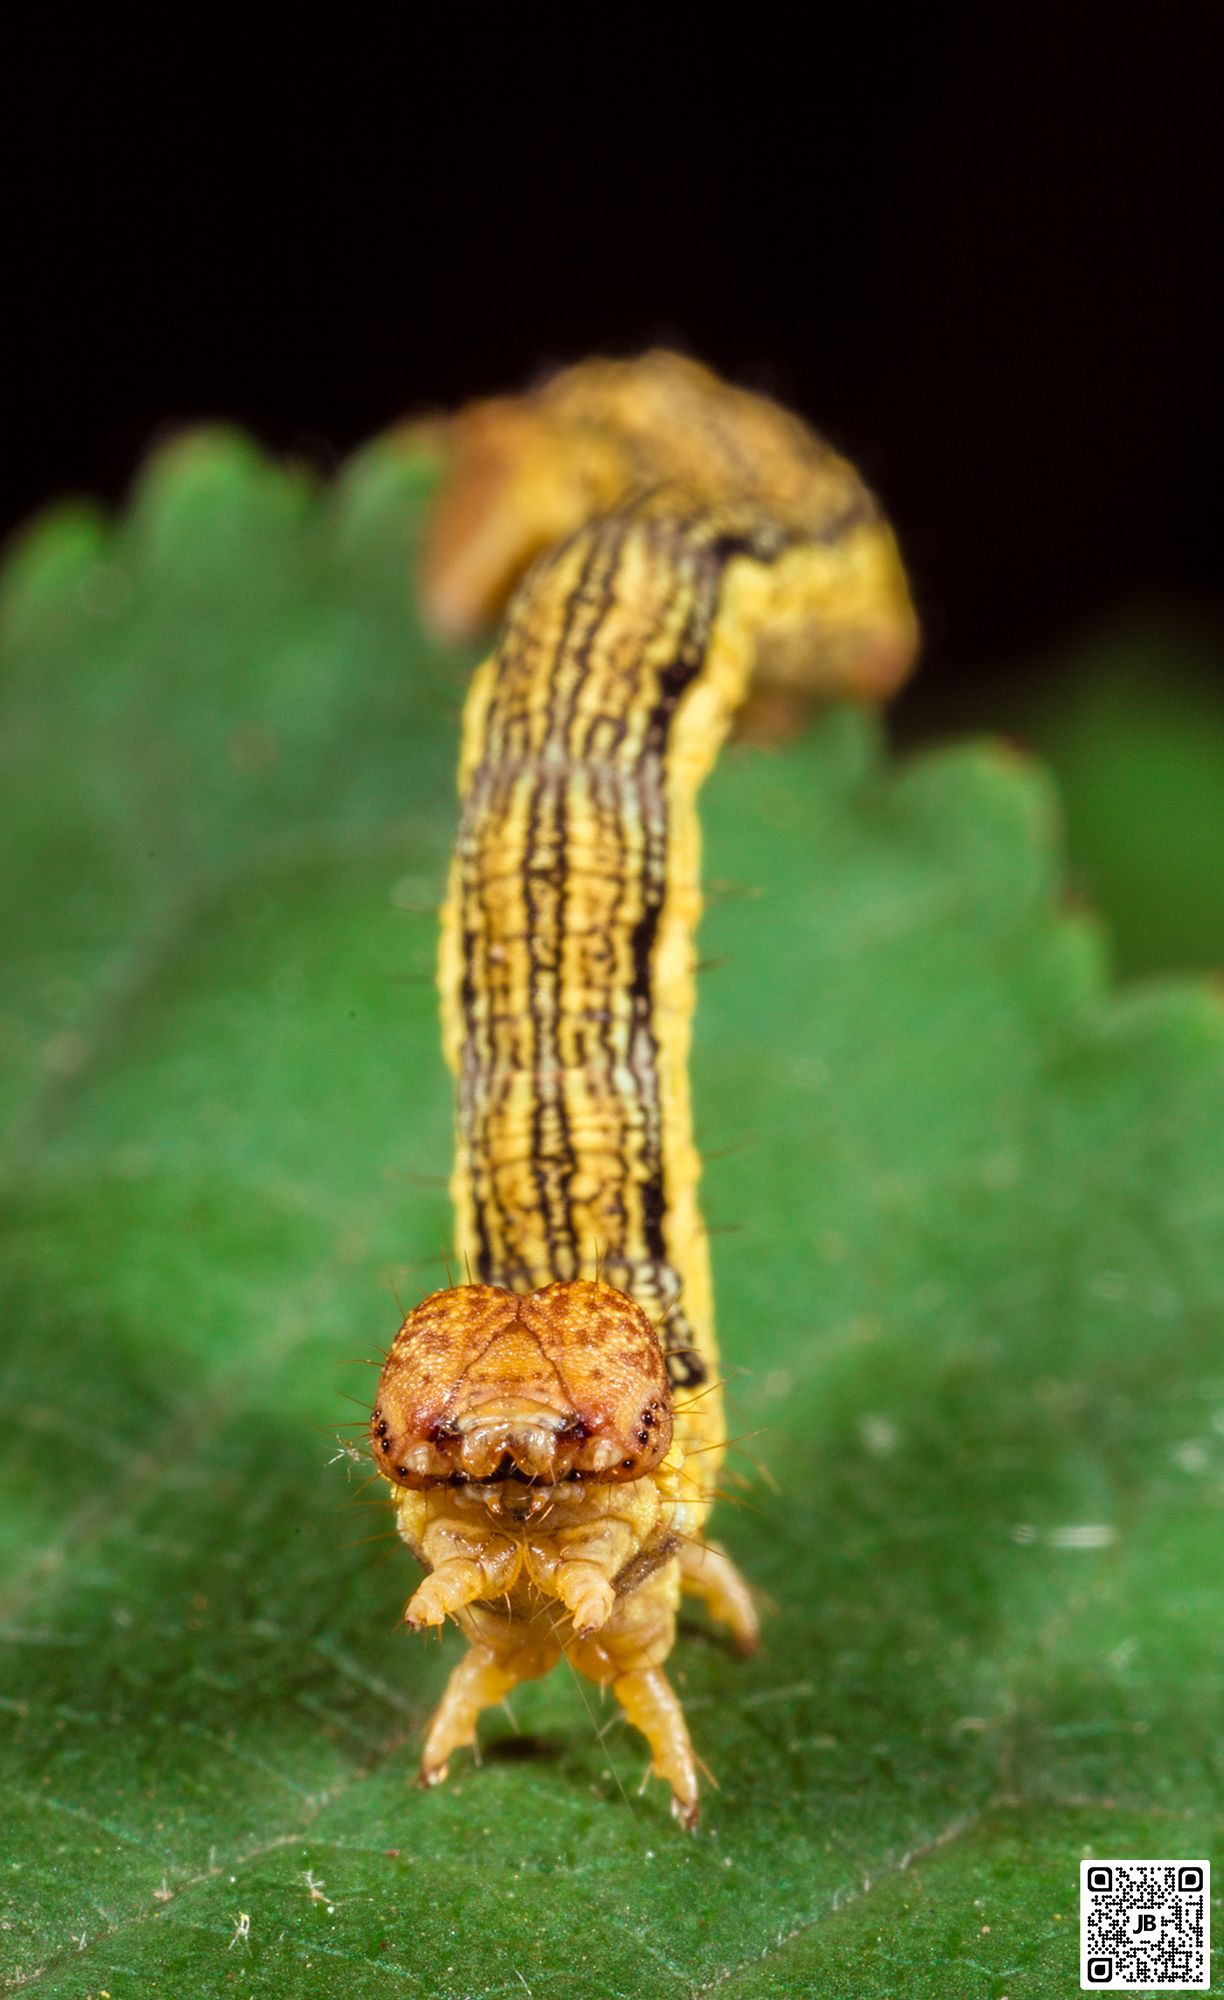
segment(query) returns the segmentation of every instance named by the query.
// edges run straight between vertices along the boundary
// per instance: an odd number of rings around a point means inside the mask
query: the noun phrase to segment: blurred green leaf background
[[[1002,731],[1040,755],[1057,780],[1063,821],[1068,892],[1084,900],[1105,919],[1112,962],[1122,976],[1224,968],[1224,627],[1207,607],[1174,601],[1161,605],[1141,601],[1098,620],[1047,654],[959,680],[956,695],[944,692],[934,708],[926,702],[920,675],[907,701],[903,737],[910,744],[978,728]]]
[[[359,1365],[442,1270],[451,1118],[432,988],[435,907],[453,825],[457,715],[470,665],[421,632],[408,583],[431,467],[389,438],[320,491],[229,433],[202,433],[160,453],[116,527],[79,508],[40,524],[12,555],[3,586],[3,1107],[7,1132],[0,1381],[9,1437],[0,1474],[1,1968],[6,1987],[57,1995],[535,1995],[1063,1996],[1077,1988],[1077,1866],[1083,1853],[1209,1855],[1222,1826],[1219,1530],[1224,1496],[1224,1005],[1201,969],[1218,963],[1220,718],[1153,626],[1071,654],[1058,704],[1026,724],[1064,783],[1000,740],[888,755],[870,722],[836,712],[780,752],[732,748],[709,786],[704,958],[694,1080],[735,1429],[755,1436],[732,1461],[721,1531],[774,1605],[763,1655],[742,1664],[690,1620],[674,1661],[699,1747],[718,1777],[699,1836],[680,1837],[612,1712],[557,1674],[487,1723],[485,1763],[428,1798],[411,1784],[418,1736],[454,1655],[396,1631],[412,1573],[349,1446],[373,1377]],[[1112,992],[1108,957],[1149,977]]]

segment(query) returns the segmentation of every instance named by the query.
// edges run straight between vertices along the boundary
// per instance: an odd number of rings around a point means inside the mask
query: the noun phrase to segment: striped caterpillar
[[[454,1618],[470,1642],[426,1734],[421,1779],[442,1781],[454,1750],[474,1743],[479,1712],[562,1658],[611,1692],[643,1736],[684,1826],[697,1823],[697,1767],[682,1709],[665,1675],[681,1590],[694,1593],[747,1651],[758,1626],[749,1587],[704,1529],[724,1437],[707,1245],[699,1210],[687,1073],[700,895],[696,793],[745,697],[779,712],[816,695],[882,701],[906,675],[916,647],[915,621],[894,539],[858,475],[793,416],[676,355],[655,352],[630,363],[585,363],[531,395],[476,404],[446,427],[449,466],[427,532],[422,597],[435,623],[454,634],[480,628],[510,600],[502,634],[467,698],[459,779],[463,810],[442,924],[440,979],[446,1057],[457,1080],[456,1250],[473,1281],[435,1292],[405,1317],[381,1374],[370,1433],[376,1465],[393,1488],[399,1533],[428,1572],[404,1612],[412,1630]]]

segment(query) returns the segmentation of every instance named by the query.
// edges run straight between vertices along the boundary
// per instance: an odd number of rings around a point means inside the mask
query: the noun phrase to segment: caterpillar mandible
[[[917,625],[893,536],[859,475],[794,416],[677,355],[657,351],[634,361],[583,363],[530,395],[475,404],[446,426],[449,463],[427,533],[421,590],[427,614],[452,634],[476,631],[509,603],[502,632],[466,701],[459,780],[463,810],[442,922],[440,977],[445,1054],[456,1079],[455,1252],[473,1281],[434,1292],[405,1317],[381,1374],[370,1430],[375,1464],[392,1487],[399,1533],[427,1572],[404,1611],[410,1629],[454,1619],[470,1642],[426,1733],[421,1780],[441,1782],[453,1752],[474,1743],[479,1712],[565,1657],[614,1696],[646,1741],[682,1825],[698,1820],[697,1764],[682,1709],[665,1675],[681,1590],[696,1594],[744,1651],[758,1638],[750,1589],[704,1528],[724,1434],[706,1237],[699,1212],[687,1073],[700,895],[696,794],[744,698],[784,705],[825,695],[881,702],[904,680],[916,653]]]

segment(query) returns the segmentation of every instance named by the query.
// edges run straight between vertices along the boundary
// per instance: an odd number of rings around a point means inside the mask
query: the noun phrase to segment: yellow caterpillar
[[[470,1642],[428,1731],[421,1777],[440,1782],[453,1750],[474,1743],[478,1712],[567,1655],[577,1670],[611,1690],[645,1738],[683,1824],[697,1822],[697,1766],[681,1708],[664,1674],[681,1588],[694,1592],[747,1650],[758,1630],[748,1586],[704,1531],[723,1435],[707,1244],[700,1215],[687,1077],[700,888],[696,794],[744,698],[778,712],[818,695],[881,701],[905,678],[916,648],[916,624],[893,536],[856,472],[791,415],[676,355],[655,352],[631,363],[588,362],[530,395],[474,405],[446,428],[450,464],[428,535],[422,593],[434,621],[457,634],[481,626],[514,594],[497,647],[477,674],[466,706],[460,774],[463,814],[443,919],[440,977],[446,1057],[457,1079],[456,1250],[475,1281],[434,1293],[405,1318],[382,1373],[370,1431],[376,1464],[393,1487],[399,1531],[428,1572],[404,1613],[412,1628],[454,1617]]]

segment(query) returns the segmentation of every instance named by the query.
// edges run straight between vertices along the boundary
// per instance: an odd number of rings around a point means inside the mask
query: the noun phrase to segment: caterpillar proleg
[[[697,791],[745,700],[778,713],[817,697],[883,701],[906,676],[916,651],[916,623],[894,537],[857,473],[794,417],[674,354],[651,353],[634,362],[587,362],[529,395],[473,405],[446,428],[449,464],[428,531],[422,590],[427,612],[450,632],[476,630],[508,605],[502,632],[467,697],[459,778],[463,809],[442,924],[440,978],[445,1054],[456,1079],[455,1249],[473,1281],[435,1292],[405,1317],[382,1373],[370,1432],[376,1465],[393,1488],[399,1533],[428,1571],[404,1613],[411,1628],[454,1619],[470,1642],[426,1735],[422,1779],[443,1780],[453,1751],[473,1743],[479,1711],[567,1656],[579,1673],[608,1686],[646,1742],[683,1825],[697,1823],[697,1765],[681,1707],[665,1675],[681,1590],[693,1591],[745,1650],[758,1627],[748,1586],[705,1530],[724,1435],[707,1243],[700,1212],[687,1078],[700,895]]]

